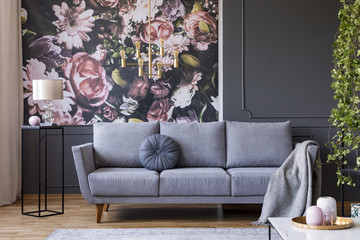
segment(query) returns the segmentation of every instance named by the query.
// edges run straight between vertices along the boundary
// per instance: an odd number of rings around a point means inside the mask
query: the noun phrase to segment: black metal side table
[[[62,214],[64,214],[64,126],[28,126],[24,125],[21,129],[22,141],[22,161],[21,163],[24,167],[24,140],[24,130],[37,130],[38,132],[38,185],[38,210],[26,212],[24,212],[24,169],[22,166],[22,175],[21,206],[21,210],[22,214],[35,217],[44,217]],[[48,201],[47,194],[48,196],[47,187],[48,189],[47,182],[47,136],[48,130],[54,130],[56,129],[61,130],[61,138],[62,144],[61,143],[62,152],[61,150],[62,157],[61,155],[62,163],[61,161],[62,174],[61,172],[62,180],[62,211],[56,211],[48,209]],[[42,171],[41,156],[42,151],[41,146],[41,141],[43,135],[44,141],[44,180],[42,181],[41,175]],[[41,189],[42,183],[44,186],[44,209],[41,208],[41,197],[42,193]]]

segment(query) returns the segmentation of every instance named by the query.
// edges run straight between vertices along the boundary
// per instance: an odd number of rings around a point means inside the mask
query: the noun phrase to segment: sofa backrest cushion
[[[94,135],[94,150],[95,160],[97,167],[142,167],[139,158],[139,149],[143,141],[150,136],[159,133],[159,122],[146,122],[142,123],[95,123],[93,127]]]
[[[227,157],[227,168],[244,167],[279,167],[286,159],[292,151],[292,138],[290,121],[284,122],[270,123],[238,122],[226,121]]]
[[[170,137],[177,142],[180,148],[180,158],[177,165],[179,167],[221,167],[225,168],[226,164],[225,130],[225,122],[194,123],[178,123],[160,122],[160,133]]]

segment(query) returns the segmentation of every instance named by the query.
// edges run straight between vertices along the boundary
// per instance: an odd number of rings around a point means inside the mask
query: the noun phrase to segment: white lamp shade
[[[46,100],[63,99],[63,81],[59,79],[41,79],[37,80],[32,80],[33,94],[33,100]]]

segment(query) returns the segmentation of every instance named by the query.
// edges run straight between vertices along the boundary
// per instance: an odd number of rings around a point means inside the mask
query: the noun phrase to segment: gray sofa
[[[94,142],[72,148],[82,196],[90,203],[96,204],[96,221],[100,223],[103,210],[109,204],[133,203],[138,204],[160,204],[164,203],[199,204],[229,204],[262,203],[271,176],[286,159],[293,149],[290,122],[272,123],[248,123],[228,121],[224,122],[198,123],[170,123],[166,122],[130,123],[100,123],[94,124]],[[141,144],[147,137],[158,133],[171,137],[180,147],[180,158],[175,168],[158,172],[146,169],[141,164],[139,158],[139,148]],[[308,150],[313,161],[315,161],[318,147],[312,146]]]

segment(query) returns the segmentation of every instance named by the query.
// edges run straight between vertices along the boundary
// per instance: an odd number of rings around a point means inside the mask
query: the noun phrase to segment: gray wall
[[[328,141],[329,124],[328,118],[335,103],[332,99],[331,79],[330,72],[333,66],[332,59],[332,46],[339,23],[337,15],[340,6],[339,1],[333,0],[224,0],[224,120],[266,122],[292,120],[294,141],[301,141],[308,138],[312,138],[321,144],[321,158],[324,163],[329,150],[324,144]],[[323,195],[329,195],[340,199],[340,189],[336,187],[335,166],[323,165]],[[345,196],[346,200],[360,200],[360,188],[346,188]]]
[[[64,172],[65,176],[64,181],[65,189],[65,193],[80,193],[74,162],[71,150],[71,146],[78,145],[85,143],[92,142],[92,126],[66,126],[64,130]],[[24,185],[23,189],[25,194],[38,192],[38,171],[39,167],[38,162],[38,130],[24,130],[23,135],[23,139],[24,143],[23,148],[23,161]],[[48,193],[61,193],[61,149],[61,130],[48,130],[47,137],[47,161]],[[45,132],[42,129],[41,138],[41,147],[42,151],[41,160],[41,178],[45,179],[44,154],[45,145],[43,140]]]
[[[330,72],[332,68],[332,43],[338,26],[337,13],[340,5],[337,0],[224,0],[224,120],[251,121],[292,121],[294,141],[301,141],[312,138],[321,144],[321,157],[324,163],[329,149],[324,145],[328,138],[329,125],[327,119],[333,105]],[[92,141],[92,126],[87,126],[65,128],[65,184],[67,193],[79,193],[77,178],[71,152],[71,146]],[[25,138],[25,154],[27,158],[24,167],[26,173],[25,188],[26,193],[36,192],[36,158],[34,138],[34,133],[27,131]],[[60,183],[59,151],[55,149],[59,146],[60,135],[55,132],[48,138],[51,150],[48,154],[49,164],[49,184],[52,192],[56,192]],[[339,199],[339,190],[336,186],[335,168],[326,164],[323,168],[323,195],[330,195]],[[360,193],[359,188],[346,188],[346,200],[360,200]]]

